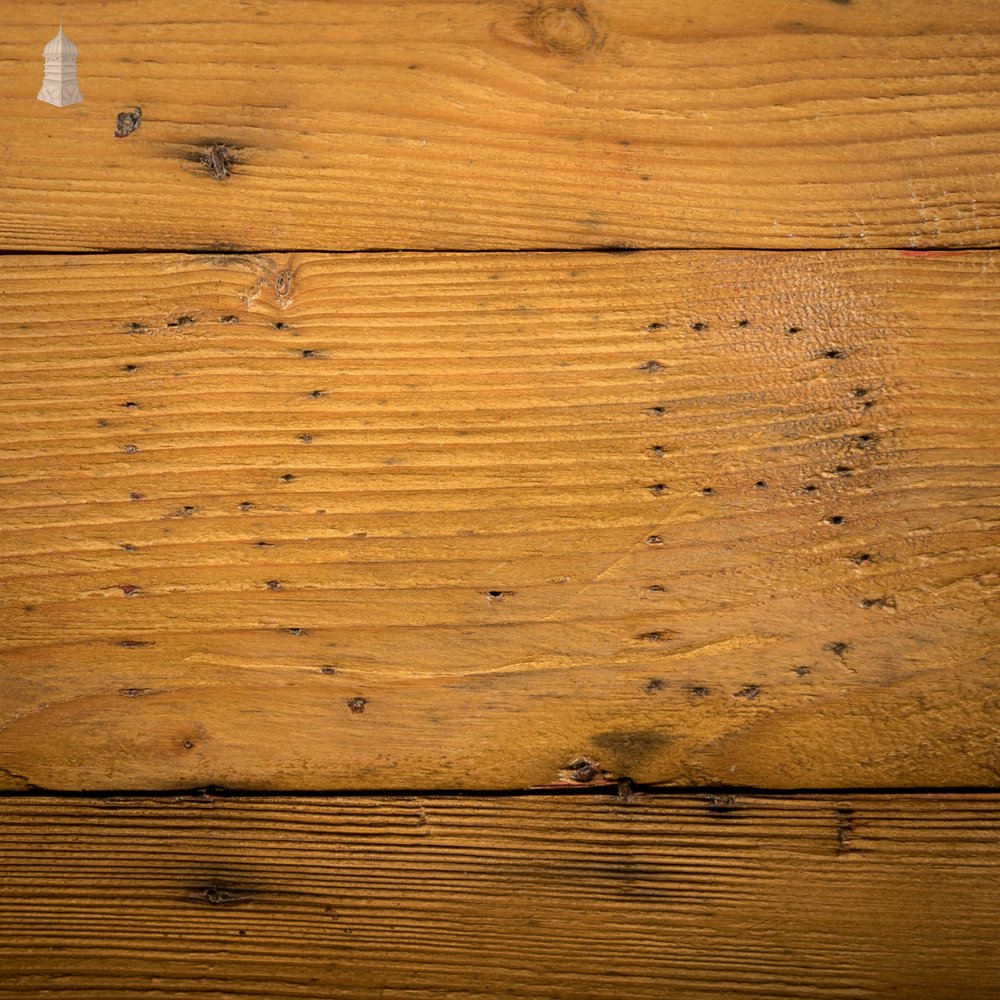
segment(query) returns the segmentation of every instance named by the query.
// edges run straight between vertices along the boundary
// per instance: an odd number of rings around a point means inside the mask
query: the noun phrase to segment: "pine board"
[[[407,0],[406,4],[357,0],[154,0],[5,3],[0,46],[0,248],[33,250],[160,249],[511,249],[561,247],[984,247],[999,243],[1000,7],[995,1],[759,0],[749,3],[690,0]],[[55,33],[60,17],[79,51],[80,104],[58,109],[35,99],[42,77],[42,47]],[[118,115],[143,112],[138,129],[116,138]]]
[[[629,1000],[885,1000],[990,1000],[1000,992],[1000,959],[995,930],[1000,894],[1000,799],[995,795],[726,796],[704,795],[498,797],[167,799],[5,798],[0,803],[0,996],[21,1000],[61,997],[130,1000],[241,1000],[251,998],[314,1000],[488,1000],[496,997]]]
[[[0,266],[0,577],[0,782],[10,789],[505,789],[614,781],[800,788],[995,785],[1000,781],[997,649],[997,263],[993,253],[761,253],[22,256]]]

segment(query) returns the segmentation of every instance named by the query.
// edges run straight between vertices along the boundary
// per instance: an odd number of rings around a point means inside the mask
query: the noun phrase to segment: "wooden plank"
[[[1000,798],[993,796],[641,796],[626,803],[609,796],[479,798],[126,799],[5,798],[0,808],[0,996],[26,1000],[57,995],[135,1000],[242,998],[596,998],[814,1000],[987,1000],[1000,986],[995,924],[1000,898]]]
[[[0,760],[7,788],[164,789],[212,785],[253,789],[505,788],[614,780],[802,788],[997,785],[997,495],[997,257],[993,254],[673,252],[632,254],[8,257],[0,269],[0,431],[3,586]]]
[[[40,2],[7,5],[0,42],[0,143],[4,197],[0,203],[0,247],[27,249],[280,249],[596,247],[608,245],[714,247],[991,246],[1000,242],[997,141],[1000,118],[1000,6],[993,0],[865,2],[808,0],[706,3],[701,0],[411,0],[406,3],[222,0]],[[62,17],[79,53],[80,104],[58,109],[35,99],[42,76],[41,50]],[[138,129],[116,138],[117,118],[142,111]]]

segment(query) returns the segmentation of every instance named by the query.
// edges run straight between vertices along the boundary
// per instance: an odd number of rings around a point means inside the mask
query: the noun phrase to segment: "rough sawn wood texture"
[[[998,127],[1000,123],[1000,5],[995,1],[756,0],[752,3],[693,0],[407,0],[406,4],[347,0],[170,0],[41,2],[5,4],[0,44],[0,249],[508,249],[618,245],[710,247],[991,246],[1000,242]],[[42,78],[42,47],[55,33],[60,19],[79,51],[80,104],[58,109],[34,99]]]
[[[158,789],[215,785],[252,789],[502,788],[609,781],[808,787],[998,784],[997,583],[997,265],[993,253],[848,252],[766,253],[55,256],[7,258],[0,269],[0,424],[3,575],[0,782],[9,789]]]
[[[762,1000],[992,1000],[1000,986],[995,920],[1000,900],[1000,803],[996,795],[842,796],[642,795],[625,802],[610,796],[483,798],[118,799],[10,798],[0,800],[0,995],[15,1000],[56,996],[149,1000],[392,998],[419,1000],[515,998],[697,1000],[733,997]]]

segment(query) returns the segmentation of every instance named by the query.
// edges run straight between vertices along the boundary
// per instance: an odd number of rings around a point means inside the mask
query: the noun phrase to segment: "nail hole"
[[[347,705],[352,714],[360,714],[364,713],[368,700],[363,697],[358,696],[347,699]]]
[[[304,443],[311,443],[313,440],[313,435],[306,433],[298,436],[298,440]]]
[[[662,691],[664,688],[664,683],[662,679],[658,678],[650,678],[643,686],[643,690],[648,694],[653,694]]]
[[[652,416],[656,417],[663,416],[666,412],[666,408],[663,406],[655,406],[647,409],[646,413]]]
[[[197,158],[205,165],[210,174],[216,179],[222,181],[226,180],[231,174],[234,158],[229,149],[222,143],[215,143]]]
[[[705,495],[710,495],[714,494],[714,488],[707,486],[702,489],[702,493]]]
[[[134,364],[127,364],[122,366],[120,370],[127,373],[133,373],[138,370],[138,366]]]
[[[282,589],[282,585],[280,581],[275,579],[266,581],[266,586],[268,590],[273,591],[278,591]]]
[[[336,669],[331,665],[325,665],[320,668],[320,673],[327,675],[333,675],[336,673]]]
[[[182,741],[182,745],[185,749],[190,750],[194,748],[195,744],[191,739],[186,739]]]
[[[853,562],[857,564],[866,564],[872,562],[872,556],[867,553],[860,553],[850,557]]]
[[[597,763],[586,758],[581,757],[573,760],[567,765],[566,770],[570,772],[570,778],[575,781],[582,782],[588,782],[594,779],[599,773],[599,767]]]
[[[826,523],[837,526],[844,524],[845,520],[843,516],[838,515],[834,515],[826,518]]]
[[[294,481],[295,477],[292,473],[287,473],[280,477],[281,481],[285,482],[289,482]]]
[[[254,508],[254,504],[248,501],[244,501],[238,504],[238,509],[241,511],[248,511]]]
[[[659,445],[653,445],[649,450],[654,457],[661,458],[665,456],[665,450],[663,446]]]
[[[734,697],[743,698],[749,700],[753,700],[757,698],[761,690],[759,686],[755,684],[751,684],[746,686],[734,694]]]
[[[639,370],[649,373],[656,373],[663,370],[663,365],[654,360],[649,360],[638,366]]]
[[[745,318],[739,321],[737,325],[741,328],[745,328],[750,326],[750,321]]]
[[[841,642],[833,642],[825,645],[823,648],[832,653],[839,658],[844,658],[849,649],[848,644]]]
[[[189,315],[182,315],[177,317],[175,321],[169,321],[167,324],[168,327],[181,327],[193,324],[195,320]]]
[[[863,608],[868,609],[877,607],[884,608],[890,608],[895,609],[897,606],[896,601],[894,596],[890,595],[877,598],[868,598],[862,599],[860,603]]]
[[[515,591],[493,590],[484,593],[488,601],[501,601],[507,598],[516,596]]]
[[[787,333],[790,335],[794,335],[800,332],[802,329],[796,326],[791,326],[787,328]]]
[[[846,359],[846,354],[843,350],[832,348],[823,353],[823,358],[841,360]]]
[[[762,480],[758,480],[754,485],[756,489],[762,490],[767,488],[767,483]]]
[[[709,688],[704,686],[695,686],[690,689],[691,694],[697,697],[706,697],[711,693]]]
[[[648,487],[648,490],[655,495],[660,495],[664,493],[667,488],[665,484],[661,483],[657,483],[652,485]]]
[[[136,131],[140,124],[142,116],[142,111],[140,107],[135,107],[133,111],[129,112],[122,112],[117,114],[114,136],[119,138],[126,137]]]
[[[663,540],[661,536],[655,534],[648,536],[645,540],[647,544],[652,545],[659,545],[663,544]]]
[[[232,315],[221,316],[219,322],[226,324],[238,324],[240,321],[238,316]]]
[[[691,324],[691,329],[697,331],[703,331],[709,328],[707,324],[699,321]]]
[[[315,399],[321,398],[327,395],[327,392],[324,390],[316,389],[310,392],[310,396]]]

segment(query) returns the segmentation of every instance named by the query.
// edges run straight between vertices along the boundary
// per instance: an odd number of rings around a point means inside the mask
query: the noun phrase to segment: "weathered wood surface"
[[[0,43],[0,247],[25,249],[202,248],[302,249],[595,247],[604,245],[781,247],[994,245],[1000,241],[998,130],[1000,123],[1000,5],[993,0],[867,2],[844,0],[585,0],[346,2],[200,0],[88,2],[6,4]],[[37,100],[44,43],[55,33],[60,15],[78,51],[83,103],[59,110]],[[138,129],[127,118],[116,138],[117,116],[142,111]]]
[[[1000,951],[996,946],[996,917],[1000,903],[1000,799],[994,795],[747,797],[687,795],[619,801],[610,796],[479,798],[126,799],[4,798],[0,807],[0,995],[23,1000],[55,996],[137,1000],[246,998],[597,998],[809,1000],[990,1000],[1000,992]]]
[[[215,785],[256,789],[505,788],[632,778],[641,782],[802,787],[996,785],[1000,779],[996,641],[998,448],[997,263],[993,254],[848,253],[726,253],[13,257],[0,267],[0,557],[5,581],[0,612],[0,781],[10,789],[160,789]]]

